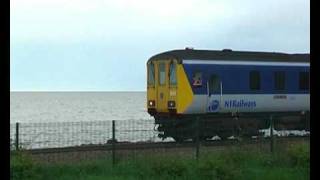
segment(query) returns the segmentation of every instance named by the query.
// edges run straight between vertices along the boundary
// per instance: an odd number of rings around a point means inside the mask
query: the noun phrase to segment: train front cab
[[[188,80],[182,64],[179,64],[176,59],[158,59],[156,60],[149,60],[147,63],[147,103],[148,113],[156,118],[161,117],[174,117],[178,115],[183,113],[189,104],[191,104],[193,96],[192,90],[188,82]]]

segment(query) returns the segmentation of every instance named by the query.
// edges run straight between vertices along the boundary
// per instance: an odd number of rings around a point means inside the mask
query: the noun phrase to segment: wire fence
[[[74,146],[95,145],[99,145],[106,144],[112,137],[112,121],[91,121],[89,122],[72,122],[28,123],[20,123],[10,124],[10,129],[11,149],[15,149],[17,147],[28,150],[30,149],[53,148],[57,148]],[[118,120],[116,123],[116,127],[117,141],[126,142],[140,142],[138,141],[147,142],[145,141],[154,142],[162,140],[157,137],[157,133],[154,129],[154,122],[147,120]],[[19,146],[16,146],[16,139],[19,143]]]
[[[88,159],[93,159],[101,157],[109,157],[114,162],[131,157],[159,154],[170,154],[194,157],[198,159],[201,154],[226,145],[241,146],[249,145],[257,147],[263,150],[272,152],[276,149],[284,147],[283,143],[288,142],[288,139],[282,141],[277,137],[290,135],[301,136],[309,135],[309,131],[291,131],[283,129],[280,131],[273,130],[274,122],[270,121],[271,128],[267,129],[261,130],[262,135],[248,140],[244,141],[230,137],[225,141],[220,140],[220,138],[216,136],[209,141],[204,141],[198,136],[201,131],[200,126],[193,126],[196,127],[189,132],[195,134],[192,140],[177,143],[171,138],[162,139],[158,137],[159,132],[155,128],[154,120],[119,120],[115,121],[101,121],[79,122],[34,123],[16,123],[10,125],[10,130],[11,150],[15,151],[20,150],[27,151],[36,156],[41,162],[66,161]],[[309,141],[307,137],[304,141]]]

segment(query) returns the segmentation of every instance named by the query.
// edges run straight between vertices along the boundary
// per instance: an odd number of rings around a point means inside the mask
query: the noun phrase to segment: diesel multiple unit
[[[255,52],[224,50],[220,51],[185,49],[164,52],[151,57],[147,62],[147,103],[148,113],[155,118],[161,138],[171,137],[178,141],[188,138],[192,138],[190,128],[196,119],[201,120],[203,128],[200,133],[202,138],[209,138],[217,135],[223,138],[229,137],[239,130],[249,135],[255,135],[259,129],[268,127],[267,118],[270,114],[278,118],[277,128],[296,129],[309,129],[309,111],[310,107],[309,82],[310,54],[293,54],[262,52]]]

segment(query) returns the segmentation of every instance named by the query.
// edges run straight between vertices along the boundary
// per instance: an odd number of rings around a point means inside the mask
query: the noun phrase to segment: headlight
[[[168,107],[171,108],[175,107],[175,101],[168,101]]]
[[[155,106],[155,101],[153,100],[149,100],[148,103],[148,105],[152,107]]]

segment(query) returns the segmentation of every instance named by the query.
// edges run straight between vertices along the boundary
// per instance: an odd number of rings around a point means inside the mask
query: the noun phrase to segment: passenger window
[[[166,76],[165,69],[165,63],[159,63],[159,84],[161,85],[165,85],[165,80]]]
[[[155,82],[155,76],[154,65],[152,62],[148,64],[148,84],[149,86],[153,86]]]
[[[260,90],[260,72],[258,71],[251,71],[250,74],[250,89],[253,90]]]
[[[285,72],[283,71],[276,71],[278,72],[274,72],[274,79],[275,85],[274,83],[275,90],[285,90]]]
[[[170,85],[176,85],[177,81],[176,83],[176,64],[172,62],[171,61],[169,71]]]
[[[299,77],[299,86],[300,90],[309,90],[309,72],[300,72]]]
[[[211,75],[210,79],[209,80],[209,93],[211,94],[219,91],[220,84],[220,80],[218,76],[216,75]]]

